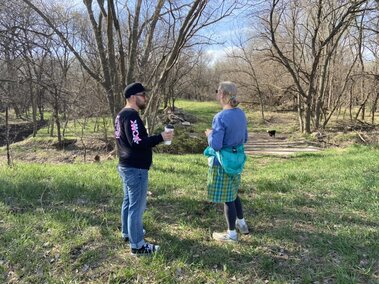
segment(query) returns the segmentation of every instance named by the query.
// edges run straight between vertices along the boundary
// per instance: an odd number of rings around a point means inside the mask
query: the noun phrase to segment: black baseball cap
[[[141,83],[135,82],[136,83],[132,83],[126,86],[123,93],[125,98],[129,98],[133,95],[144,92],[148,91]]]

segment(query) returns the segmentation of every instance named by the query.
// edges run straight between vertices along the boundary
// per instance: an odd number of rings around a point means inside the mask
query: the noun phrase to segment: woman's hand
[[[209,128],[205,130],[205,134],[207,138],[211,133],[212,131],[212,129],[209,129]]]

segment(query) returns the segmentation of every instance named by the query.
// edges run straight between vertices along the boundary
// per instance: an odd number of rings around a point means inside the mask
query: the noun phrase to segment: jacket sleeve
[[[244,144],[247,143],[248,139],[248,123],[247,119],[246,114],[244,115],[245,119],[245,129],[244,140]]]
[[[220,116],[219,115],[214,118],[214,119],[212,123],[212,131],[210,135],[208,137],[208,142],[209,146],[213,148],[216,152],[222,149],[224,136],[225,132],[225,128],[222,122],[222,120]]]
[[[247,143],[248,139],[248,132],[247,123],[246,121],[245,133],[244,137],[245,135],[244,140],[244,144]]]
[[[163,142],[163,138],[161,134],[156,135],[148,136],[145,128],[142,121],[138,115],[136,115],[127,119],[124,123],[126,137],[132,149],[144,149],[151,148],[162,142]]]

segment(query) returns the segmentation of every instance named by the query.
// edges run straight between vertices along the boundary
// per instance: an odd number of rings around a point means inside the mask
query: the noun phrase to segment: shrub
[[[182,154],[195,154],[202,153],[207,146],[207,140],[204,133],[195,132],[191,126],[175,125],[175,136],[173,141],[171,145],[164,145],[163,143],[157,146],[154,151],[159,153]]]

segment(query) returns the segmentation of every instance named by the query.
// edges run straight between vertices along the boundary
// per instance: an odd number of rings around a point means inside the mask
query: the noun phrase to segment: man
[[[147,132],[139,115],[139,111],[145,109],[148,101],[145,87],[140,83],[134,83],[127,85],[124,91],[124,96],[126,100],[126,105],[118,114],[115,121],[115,136],[118,146],[119,158],[118,171],[123,183],[124,197],[121,210],[121,219],[122,227],[121,229],[122,237],[125,241],[129,240],[132,255],[149,255],[154,253],[159,250],[159,246],[144,241],[144,232],[142,219],[146,204],[146,200],[148,185],[148,171],[152,163],[152,147],[164,141],[172,140],[173,136],[173,132],[163,132],[157,135],[148,136]]]

